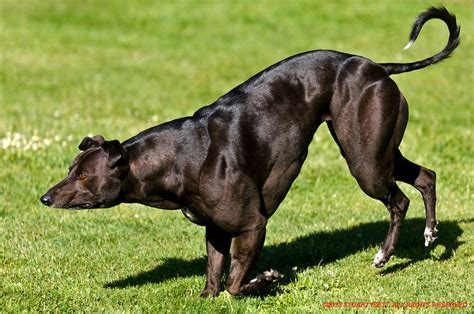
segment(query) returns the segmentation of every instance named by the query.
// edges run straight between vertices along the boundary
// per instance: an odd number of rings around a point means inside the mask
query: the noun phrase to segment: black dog
[[[307,155],[308,147],[318,126],[325,122],[338,145],[360,187],[367,195],[380,201],[388,208],[391,218],[388,234],[382,247],[375,257],[374,266],[382,267],[393,253],[410,200],[397,187],[396,180],[411,184],[422,193],[426,209],[425,245],[432,243],[437,235],[435,212],[435,172],[407,160],[398,149],[407,123],[408,113],[407,102],[389,75],[421,69],[447,58],[459,44],[459,28],[454,17],[444,8],[432,8],[418,16],[411,33],[409,45],[415,41],[424,23],[433,18],[444,20],[449,29],[449,39],[445,48],[434,56],[421,61],[405,64],[378,64],[362,57],[334,51],[322,50],[307,52],[290,57],[262,71],[220,98],[214,103],[199,110],[191,117],[182,118],[153,127],[121,143],[117,140],[107,141],[101,136],[86,137],[78,147],[83,151],[75,159],[66,178],[48,191],[40,200],[50,207],[90,209],[134,202],[165,209],[181,209],[186,217],[194,223],[206,226],[206,241],[208,258],[206,286],[201,296],[216,296],[220,291],[220,284],[226,257],[230,250],[231,262],[226,288],[232,295],[247,294],[281,277],[277,271],[266,272],[251,280],[246,277],[258,257],[264,242],[267,222],[284,198],[298,174]]]

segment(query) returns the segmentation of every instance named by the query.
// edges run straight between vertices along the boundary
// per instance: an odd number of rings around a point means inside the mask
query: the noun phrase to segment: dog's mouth
[[[85,203],[71,204],[66,205],[65,208],[66,209],[85,209],[91,209],[93,206],[93,204],[88,202]]]

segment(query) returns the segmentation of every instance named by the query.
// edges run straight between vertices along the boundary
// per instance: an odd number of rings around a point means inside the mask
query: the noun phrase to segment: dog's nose
[[[50,206],[52,204],[52,200],[51,196],[50,196],[46,194],[44,195],[40,198],[40,199],[43,204],[47,206]]]

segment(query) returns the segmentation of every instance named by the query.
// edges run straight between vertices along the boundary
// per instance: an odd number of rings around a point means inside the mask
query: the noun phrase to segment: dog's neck
[[[179,141],[175,141],[171,142],[158,134],[149,138],[144,141],[138,141],[124,147],[126,150],[129,160],[129,170],[122,182],[122,188],[121,197],[123,202],[130,203],[136,202],[150,206],[165,209],[179,209],[189,204],[184,193],[185,172],[186,167],[182,167],[186,162],[185,158],[188,157],[177,153],[180,145]]]

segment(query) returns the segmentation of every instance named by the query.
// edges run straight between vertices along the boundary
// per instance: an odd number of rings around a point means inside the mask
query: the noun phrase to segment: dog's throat
[[[204,222],[194,215],[191,210],[187,207],[183,207],[185,208],[181,208],[181,210],[183,214],[187,219],[193,223],[198,224],[196,225],[201,225],[201,226],[205,225]]]

